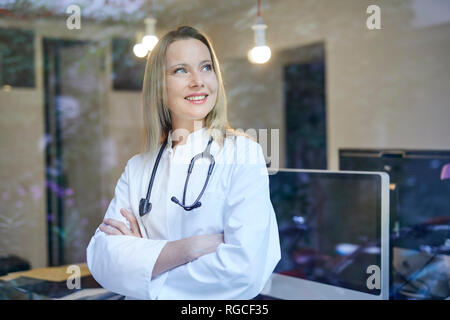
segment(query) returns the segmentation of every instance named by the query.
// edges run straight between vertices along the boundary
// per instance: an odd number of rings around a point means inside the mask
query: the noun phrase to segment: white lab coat
[[[151,174],[157,154],[136,155],[130,159],[116,186],[114,197],[107,210],[105,217],[127,222],[120,212],[120,208],[126,208],[137,217],[143,238],[108,235],[97,229],[87,248],[87,263],[93,277],[106,289],[133,299],[251,299],[260,293],[281,257],[276,217],[270,200],[268,175],[261,146],[257,143],[243,136],[227,138],[222,149],[214,140],[211,146],[211,153],[215,158],[216,164],[205,192],[201,200],[202,206],[188,212],[170,200],[173,195],[181,201],[189,163],[192,157],[205,149],[209,138],[206,129],[202,128],[190,133],[185,144],[172,149],[172,131],[169,135],[167,146],[162,156],[155,178],[150,201],[153,207],[150,213],[141,218],[139,214],[139,200],[146,197]],[[196,235],[224,233],[224,243],[219,245],[215,253],[208,254],[188,263],[172,269],[151,279],[153,267],[162,249],[167,242]],[[198,160],[195,164],[189,183],[186,196],[186,203],[191,206],[204,184],[209,161]]]

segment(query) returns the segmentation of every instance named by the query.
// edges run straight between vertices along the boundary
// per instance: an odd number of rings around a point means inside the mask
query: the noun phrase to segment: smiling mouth
[[[202,100],[208,97],[208,95],[202,95],[200,96],[195,96],[187,97],[184,99],[191,101],[195,101]]]
[[[200,104],[204,103],[207,99],[209,95],[201,95],[203,96],[199,96],[187,97],[184,99],[191,103],[196,104]]]

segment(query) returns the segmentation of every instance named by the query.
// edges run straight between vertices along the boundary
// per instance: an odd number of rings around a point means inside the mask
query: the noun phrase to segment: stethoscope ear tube
[[[165,148],[167,144],[167,138],[162,145],[159,151],[152,173],[148,188],[146,197],[145,199],[141,199],[139,205],[139,213],[141,217],[150,212],[152,208],[152,204],[150,203],[150,199],[151,191],[155,176],[163,151]]]
[[[139,209],[139,213],[141,217],[145,215],[146,214],[151,211],[152,207],[152,204],[148,201],[149,200],[144,198],[140,200]]]

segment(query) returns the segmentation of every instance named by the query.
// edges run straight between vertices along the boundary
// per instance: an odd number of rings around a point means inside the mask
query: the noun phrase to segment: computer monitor
[[[267,296],[282,299],[389,299],[389,176],[382,172],[364,172],[286,169],[279,169],[277,173],[270,176],[270,189],[271,199],[277,218],[279,228],[281,251],[281,259],[262,293]]]
[[[339,169],[355,171],[382,171],[390,174],[390,206],[391,246],[399,248],[409,249],[432,253],[437,252],[448,255],[450,251],[448,245],[450,238],[450,180],[441,178],[442,171],[445,165],[450,163],[450,150],[419,150],[397,149],[339,149]]]

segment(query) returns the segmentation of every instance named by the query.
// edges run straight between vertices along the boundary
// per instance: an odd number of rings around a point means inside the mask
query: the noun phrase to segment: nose
[[[190,86],[193,87],[203,87],[204,85],[204,81],[201,74],[198,72],[193,72],[191,76],[190,82]]]

